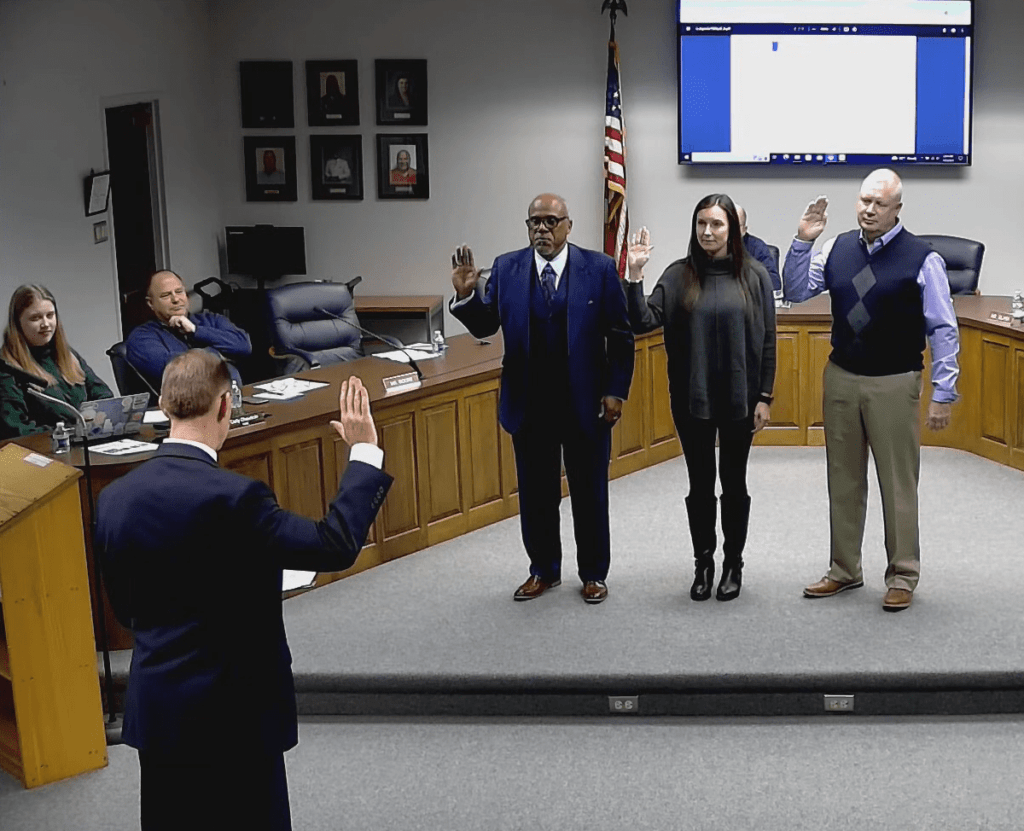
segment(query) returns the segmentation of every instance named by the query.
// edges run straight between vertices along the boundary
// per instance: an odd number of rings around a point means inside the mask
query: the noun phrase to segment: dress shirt
[[[551,261],[544,258],[534,250],[534,256],[536,269],[538,276],[542,273],[545,266],[550,264],[555,273],[554,284],[554,290],[557,291],[562,274],[566,266],[569,247],[567,243],[562,249]],[[469,301],[473,294],[471,293],[464,298],[459,299],[457,295],[452,298],[449,304],[449,309],[455,309]]]
[[[918,274],[917,281],[922,293],[925,328],[932,354],[932,383],[934,388],[932,400],[941,403],[949,403],[957,400],[956,383],[959,373],[957,357],[959,350],[958,326],[952,303],[945,263],[937,252],[931,252],[926,257]],[[783,279],[786,300],[801,302],[825,291],[824,267],[836,238],[829,239],[818,254],[810,256],[814,243],[794,238],[784,264]],[[861,240],[869,254],[873,254],[903,230],[902,222],[897,222],[895,227],[872,243],[868,243],[861,231]]]
[[[349,461],[361,461],[378,469],[382,469],[383,451],[379,446],[368,443],[355,443],[350,450]],[[216,463],[218,460],[218,454],[216,450],[203,443],[187,439],[169,437],[164,439],[164,444],[172,444],[177,443],[192,446],[204,450]]]

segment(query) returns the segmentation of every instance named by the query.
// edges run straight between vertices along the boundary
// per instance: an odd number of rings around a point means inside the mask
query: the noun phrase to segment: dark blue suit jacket
[[[634,338],[629,325],[625,296],[613,260],[605,254],[570,245],[563,280],[567,281],[567,329],[571,398],[578,423],[585,428],[596,427],[602,398],[607,395],[627,399],[634,367]],[[533,248],[527,248],[497,257],[483,293],[478,290],[464,305],[452,309],[452,313],[479,339],[503,330],[504,350],[498,419],[507,432],[518,432],[529,406],[543,408],[545,402],[531,400],[530,377],[530,303],[531,281],[537,279]]]
[[[283,510],[267,485],[222,468],[200,449],[182,444],[163,444],[156,456],[105,488],[98,498],[97,548],[111,604],[119,621],[132,629],[135,637],[123,729],[125,743],[143,750],[172,754],[197,746],[281,753],[297,743],[295,694],[282,614],[282,568],[338,572],[354,563],[392,480],[388,475],[365,463],[350,462],[326,517],[316,522]]]

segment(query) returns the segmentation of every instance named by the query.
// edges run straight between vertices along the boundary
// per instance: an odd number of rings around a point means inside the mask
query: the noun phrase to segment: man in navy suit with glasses
[[[522,537],[531,564],[529,579],[514,592],[515,601],[531,600],[561,583],[560,501],[562,463],[568,480],[583,601],[600,604],[608,595],[606,582],[610,561],[608,478],[612,428],[619,419],[630,387],[634,363],[634,339],[630,329],[624,292],[612,258],[566,242],[573,225],[564,198],[548,193],[537,196],[529,206],[526,222],[531,246],[496,258],[484,288],[478,286],[480,275],[469,246],[461,246],[452,256],[452,280],[456,293],[450,311],[478,338],[488,337],[501,328],[505,346],[499,404],[499,422],[512,437],[517,469]]]

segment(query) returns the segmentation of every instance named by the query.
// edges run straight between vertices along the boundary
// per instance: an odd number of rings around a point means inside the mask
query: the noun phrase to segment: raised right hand
[[[640,282],[643,277],[643,269],[649,260],[650,254],[653,247],[650,242],[650,233],[646,226],[643,226],[638,233],[633,234],[627,250],[627,268],[631,282]]]
[[[341,382],[339,400],[340,420],[329,423],[350,447],[357,443],[366,443],[377,445],[378,441],[375,425],[370,409],[369,396],[368,392],[358,376],[353,376]]]
[[[820,195],[815,201],[809,204],[799,222],[797,236],[800,240],[813,241],[823,232],[827,223],[827,212],[828,198]]]
[[[475,290],[481,271],[475,267],[472,251],[466,244],[456,249],[452,256],[452,282],[459,300],[468,296]]]

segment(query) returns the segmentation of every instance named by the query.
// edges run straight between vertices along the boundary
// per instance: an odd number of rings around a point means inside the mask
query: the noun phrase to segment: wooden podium
[[[107,754],[92,622],[90,593],[85,553],[78,469],[12,444],[0,448],[0,765],[30,788],[107,765]]]

